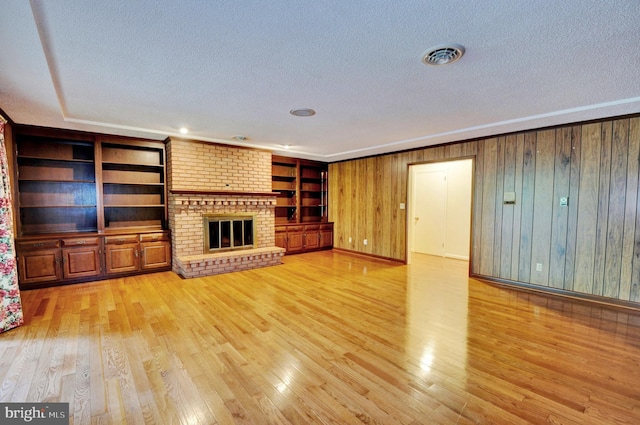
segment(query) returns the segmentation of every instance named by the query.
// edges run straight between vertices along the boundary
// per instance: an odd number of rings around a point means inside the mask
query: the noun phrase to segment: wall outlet
[[[536,271],[538,272],[542,271],[542,263],[536,263]]]
[[[352,243],[352,237],[349,237],[348,240],[349,243]]]
[[[366,239],[365,240],[364,238],[363,243],[365,246],[368,244],[368,240]]]
[[[404,203],[400,203],[400,210],[404,210],[406,208],[406,204]]]

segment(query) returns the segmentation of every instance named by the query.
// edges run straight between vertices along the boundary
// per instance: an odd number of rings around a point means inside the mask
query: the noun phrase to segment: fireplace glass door
[[[255,225],[253,216],[204,216],[204,228],[205,244],[204,248],[205,252],[228,251],[233,250],[254,248],[255,244]]]

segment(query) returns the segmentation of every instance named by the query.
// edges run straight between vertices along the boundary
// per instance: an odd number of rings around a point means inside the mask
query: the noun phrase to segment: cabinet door
[[[283,248],[287,248],[286,239],[286,230],[282,230],[280,231],[276,229],[275,234],[275,246]]]
[[[324,229],[320,231],[320,247],[323,248],[329,248],[333,247],[333,231],[330,229]]]
[[[320,234],[318,230],[307,230],[305,234],[305,249],[310,250],[316,249],[320,247]]]
[[[141,250],[141,269],[144,270],[169,267],[171,263],[170,243],[166,241],[161,241],[157,242],[143,242],[140,244]]]
[[[133,272],[139,270],[139,262],[138,243],[133,244],[106,245],[105,249],[106,259],[106,272],[110,274],[114,273]]]
[[[87,246],[80,248],[70,248],[62,250],[63,274],[64,278],[72,278],[91,277],[100,275],[101,271],[99,251],[99,246]]]
[[[61,279],[61,274],[59,257],[60,253],[60,249],[50,249],[52,250],[33,251],[20,254],[18,258],[19,280],[21,284],[55,281]]]
[[[287,233],[287,253],[299,252],[304,249],[304,232],[301,230],[297,231],[293,231],[289,230]]]

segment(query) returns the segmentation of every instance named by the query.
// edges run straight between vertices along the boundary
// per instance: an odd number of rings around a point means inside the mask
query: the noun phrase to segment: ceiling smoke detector
[[[465,48],[461,45],[457,44],[451,44],[447,45],[441,45],[431,48],[423,57],[422,61],[426,64],[432,66],[436,66],[450,64],[460,59],[465,52]]]

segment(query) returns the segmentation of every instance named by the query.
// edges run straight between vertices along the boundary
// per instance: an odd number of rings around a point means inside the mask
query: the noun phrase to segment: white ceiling
[[[640,112],[640,1],[571,0],[567,1],[521,0],[380,0],[358,1],[332,0],[215,1],[201,0],[48,0],[2,0],[0,7],[0,107],[17,123],[164,139],[185,125],[194,139],[261,147],[283,153],[283,145],[292,145],[287,155],[332,161],[526,129]],[[457,63],[442,67],[427,67],[420,59],[430,47],[444,43],[458,43],[466,46],[466,54]],[[301,118],[288,114],[294,108],[314,108],[316,116]],[[237,134],[248,138],[243,144],[232,140]]]

